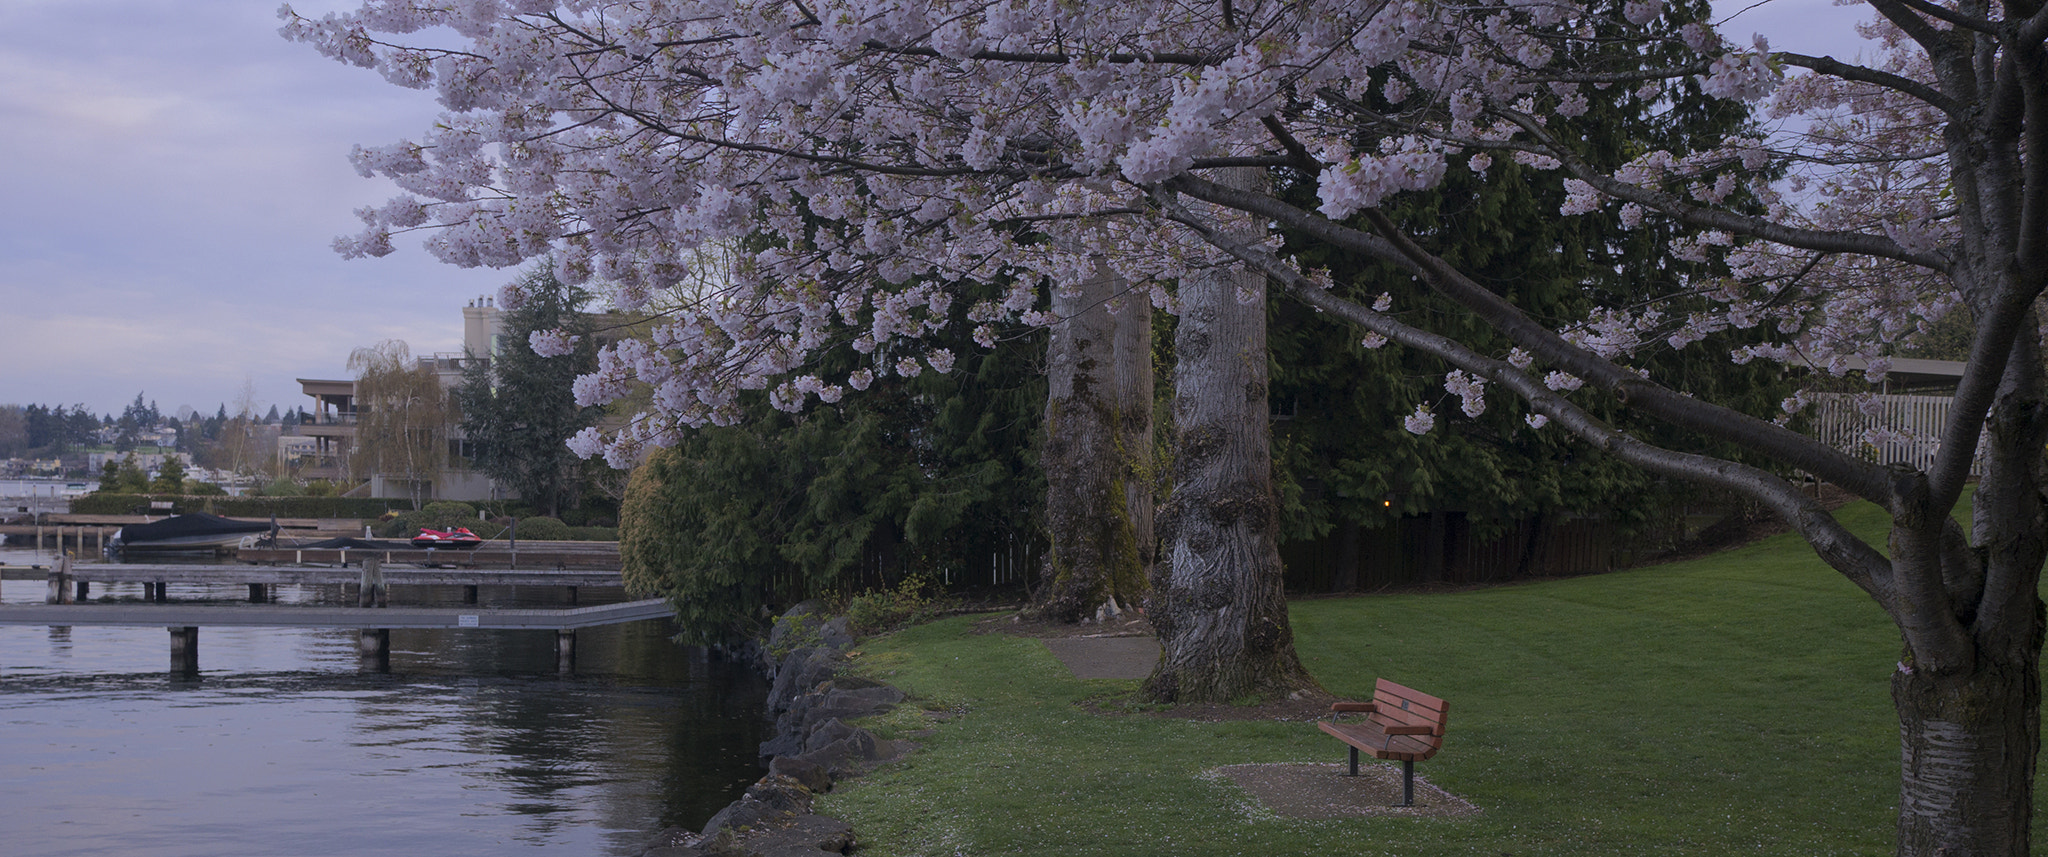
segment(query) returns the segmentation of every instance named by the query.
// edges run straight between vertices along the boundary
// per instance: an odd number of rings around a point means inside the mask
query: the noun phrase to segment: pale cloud
[[[425,94],[394,88],[369,72],[338,65],[278,36],[273,3],[184,3],[177,0],[10,1],[0,8],[0,178],[0,311],[0,366],[12,370],[0,385],[0,403],[85,403],[99,412],[117,412],[139,391],[168,410],[185,404],[205,412],[236,400],[247,382],[265,407],[305,405],[294,378],[345,378],[349,351],[395,337],[422,355],[459,348],[462,303],[511,279],[512,272],[459,271],[410,246],[391,258],[345,262],[329,250],[332,239],[359,227],[350,211],[392,196],[390,186],[358,177],[345,157],[353,143],[385,143],[428,127],[438,111]]]

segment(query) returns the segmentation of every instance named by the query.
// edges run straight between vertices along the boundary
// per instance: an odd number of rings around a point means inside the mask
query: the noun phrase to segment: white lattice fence
[[[1847,394],[1816,394],[1814,398],[1814,430],[1819,439],[1835,448],[1888,465],[1899,464],[1923,470],[1930,466],[1940,444],[1939,438],[1951,405],[1951,396],[1875,394],[1866,397]],[[1972,462],[1972,474],[1980,473],[1981,460]]]

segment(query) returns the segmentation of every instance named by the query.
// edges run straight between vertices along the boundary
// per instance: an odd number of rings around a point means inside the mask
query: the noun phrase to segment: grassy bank
[[[948,717],[920,739],[920,753],[826,798],[819,809],[854,822],[869,855],[1305,855],[1869,854],[1889,852],[1899,769],[1887,680],[1898,651],[1897,635],[1877,608],[1794,538],[1783,536],[1701,560],[1608,575],[1465,592],[1308,600],[1291,607],[1300,653],[1330,691],[1362,699],[1381,675],[1452,700],[1446,749],[1417,772],[1483,808],[1476,818],[1303,821],[1274,817],[1208,769],[1238,762],[1339,762],[1343,747],[1307,723],[1194,723],[1148,716],[1090,714],[1085,703],[1128,696],[1136,681],[1073,680],[1037,640],[971,633],[972,617],[937,623],[866,643],[858,662]],[[1848,512],[1860,529],[1880,526],[1873,509]],[[883,728],[918,728],[908,714],[893,716]]]

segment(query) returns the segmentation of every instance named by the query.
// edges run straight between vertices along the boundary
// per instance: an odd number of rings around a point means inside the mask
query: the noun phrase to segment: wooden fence
[[[1459,585],[1605,572],[1613,568],[1615,547],[1612,527],[1603,521],[1588,519],[1544,519],[1510,522],[1496,535],[1484,537],[1463,512],[1436,512],[1377,528],[1343,527],[1323,539],[1287,543],[1281,550],[1290,591],[1311,593],[1361,591],[1436,584]]]
[[[1872,394],[1867,414],[1859,396],[1848,394],[1819,394],[1814,397],[1813,430],[1818,439],[1840,450],[1886,465],[1896,464],[1924,470],[1929,467],[1940,447],[1939,437],[1948,417],[1952,399],[1947,396],[1892,394]],[[1872,444],[1865,437],[1873,429],[1894,431],[1898,436]],[[1981,456],[1972,463],[1972,475],[1981,475]]]

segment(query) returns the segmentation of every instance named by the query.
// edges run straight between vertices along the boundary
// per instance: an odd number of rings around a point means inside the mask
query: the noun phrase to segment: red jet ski
[[[465,549],[478,547],[483,540],[466,528],[457,527],[447,530],[440,530],[429,528],[422,528],[419,534],[413,537],[410,542],[415,548],[450,548]]]

